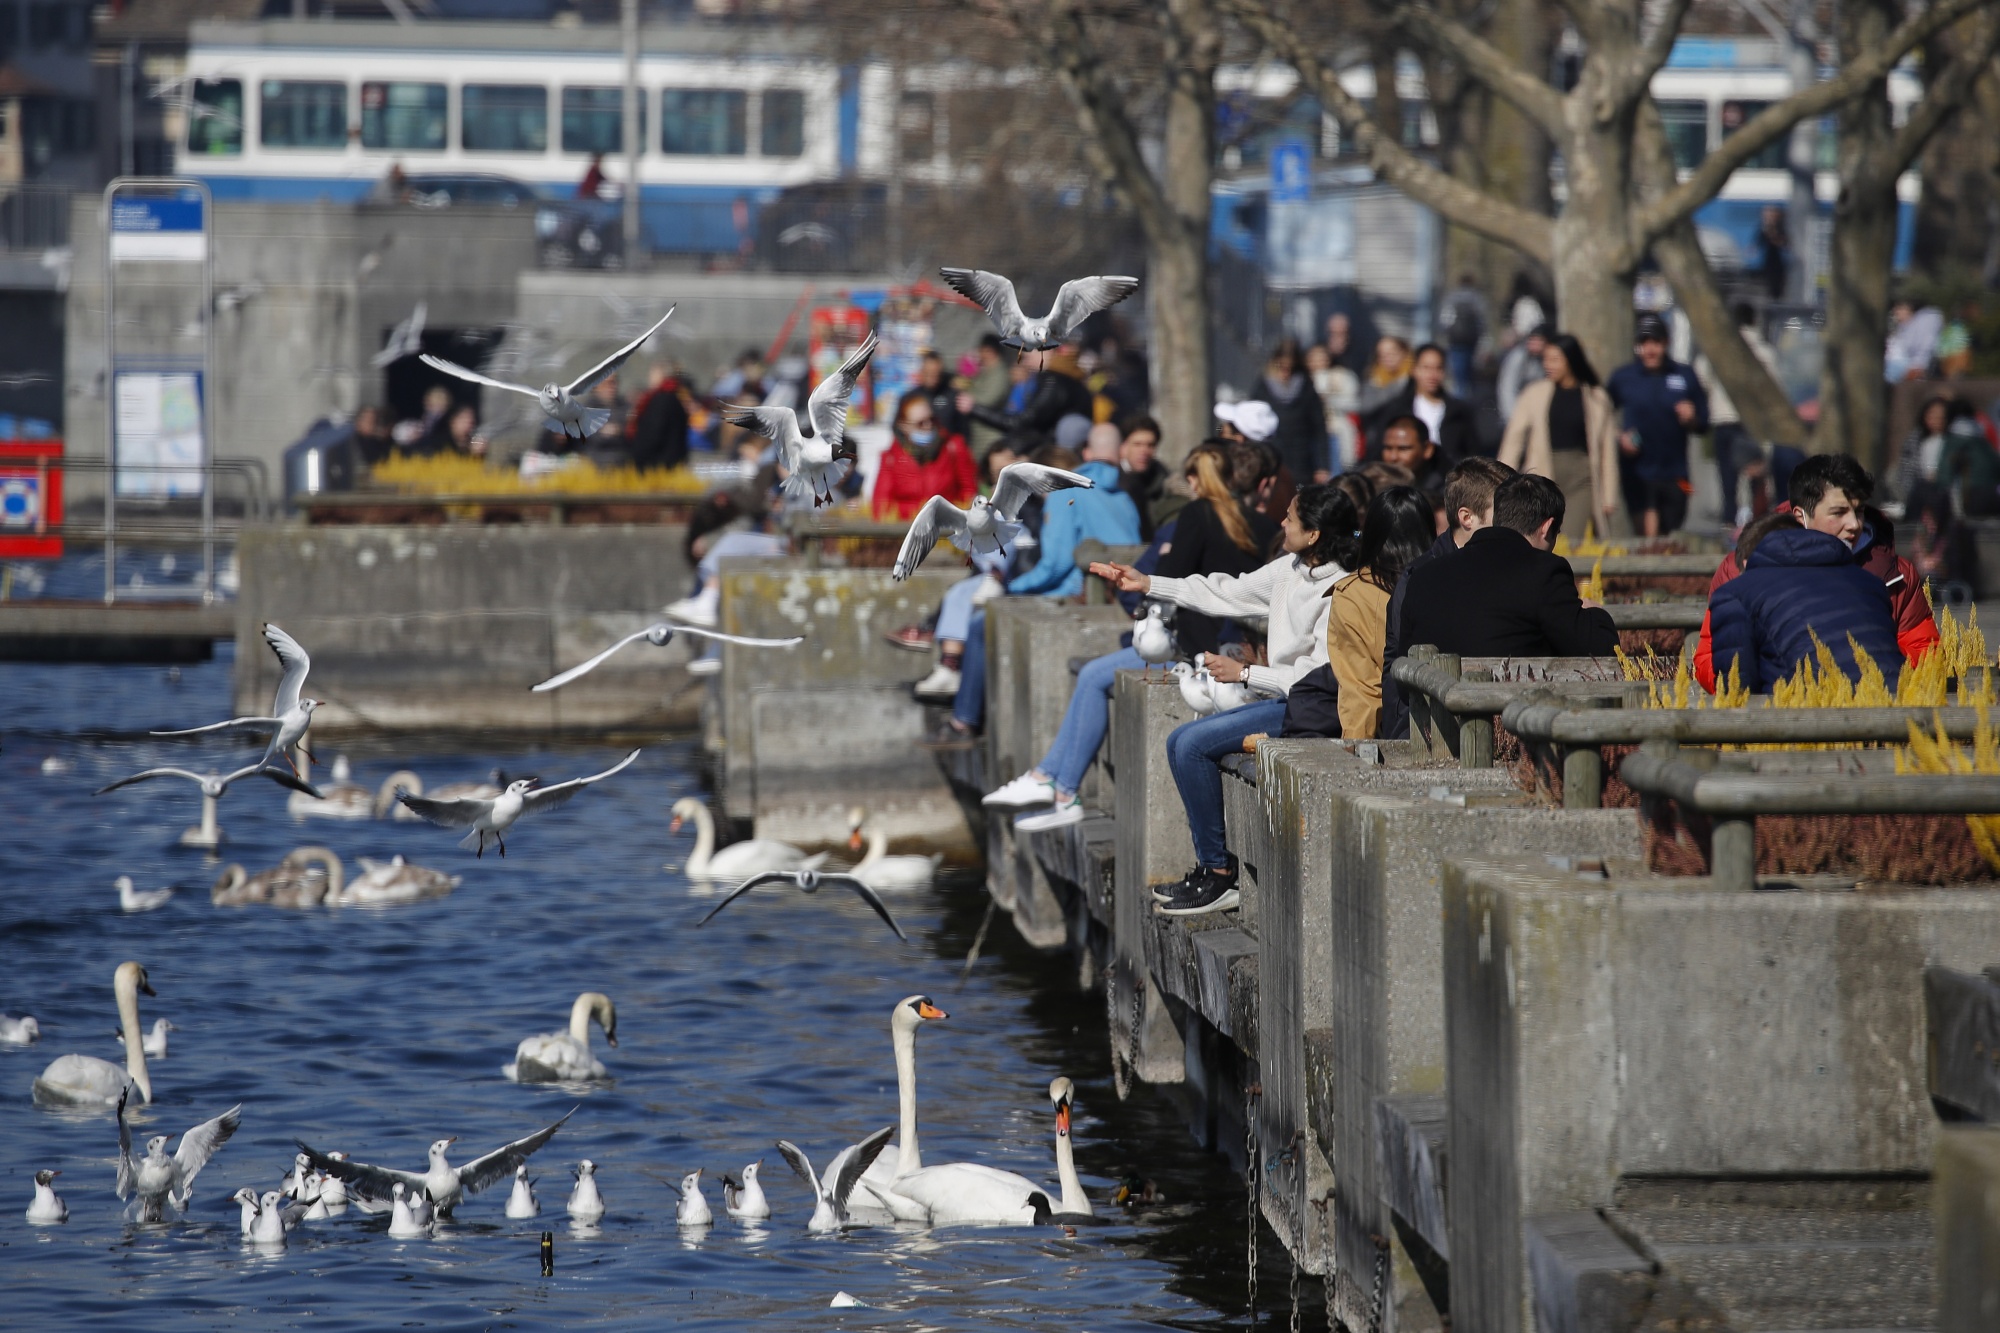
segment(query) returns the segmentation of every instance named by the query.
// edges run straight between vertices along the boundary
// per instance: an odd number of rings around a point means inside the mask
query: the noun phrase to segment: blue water
[[[248,752],[225,743],[152,741],[143,730],[227,716],[228,654],[188,668],[0,666],[0,1012],[38,1016],[40,1045],[0,1049],[0,1278],[13,1328],[144,1322],[149,1329],[662,1327],[1037,1328],[1218,1327],[1243,1321],[1244,1192],[1217,1160],[1194,1148],[1165,1093],[1143,1088],[1122,1104],[1111,1090],[1102,998],[1075,990],[1073,964],[1028,951],[998,922],[962,990],[957,981],[986,899],[966,883],[896,898],[907,946],[856,902],[755,895],[696,931],[706,901],[661,864],[685,856],[689,839],[667,835],[666,806],[697,788],[697,752],[687,741],[651,744],[633,769],[513,832],[507,860],[459,852],[452,833],[416,823],[293,819],[276,786],[243,784],[222,801],[222,860],[265,869],[299,843],[327,844],[345,859],[396,854],[465,876],[451,897],[388,911],[217,909],[207,899],[219,862],[175,842],[199,811],[186,784],[158,781],[93,799],[92,788],[157,762],[226,765]],[[770,1145],[788,1136],[819,1161],[897,1115],[886,1015],[898,998],[927,992],[952,1015],[919,1036],[919,1094],[929,1161],[977,1159],[1054,1183],[1051,1076],[1077,1080],[1076,1143],[1087,1189],[1116,1224],[1066,1235],[1040,1229],[869,1230],[809,1237],[807,1195]],[[437,1239],[391,1240],[383,1216],[309,1222],[275,1255],[239,1242],[235,1188],[277,1189],[299,1139],[379,1164],[420,1169],[430,1140],[457,1134],[468,1158],[551,1122],[575,1106],[576,1114],[536,1158],[542,1217],[505,1221],[505,1186],[470,1198]],[[114,1196],[113,1120],[35,1108],[28,1087],[47,1062],[72,1050],[119,1061],[110,975],[125,958],[144,962],[157,993],[140,1011],[175,1022],[169,1057],[150,1065],[156,1102],[133,1115],[136,1137],[179,1132],[241,1101],[242,1127],[201,1176],[189,1216],[165,1227],[135,1225]],[[618,1004],[620,1047],[596,1046],[617,1082],[585,1093],[512,1085],[499,1072],[522,1036],[562,1028],[576,993],[603,989]],[[459,743],[347,749],[364,786],[406,766],[431,783],[482,778],[493,765],[555,779],[606,767],[615,748],[506,752]],[[723,1218],[718,1177],[760,1157],[776,1217],[759,1228]],[[596,1235],[573,1234],[563,1207],[573,1162],[594,1159],[610,1212]],[[700,1234],[676,1229],[673,1181],[701,1166],[719,1224]],[[22,1217],[37,1167],[61,1168],[68,1224],[33,1228]],[[112,879],[180,889],[155,913],[120,914]],[[1140,1214],[1106,1204],[1120,1179],[1156,1179],[1169,1203]],[[555,1276],[540,1276],[538,1238],[554,1231]],[[1283,1289],[1283,1259],[1265,1262],[1265,1298]],[[828,1309],[842,1291],[865,1308]]]

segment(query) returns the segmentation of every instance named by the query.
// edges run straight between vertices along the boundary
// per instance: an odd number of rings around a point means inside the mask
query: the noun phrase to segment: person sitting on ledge
[[[1404,651],[1425,643],[1460,657],[1611,656],[1619,641],[1611,616],[1599,605],[1581,600],[1570,562],[1550,552],[1565,516],[1565,495],[1552,479],[1519,473],[1500,484],[1494,492],[1493,525],[1473,532],[1458,555],[1417,567],[1409,574],[1399,642]]]

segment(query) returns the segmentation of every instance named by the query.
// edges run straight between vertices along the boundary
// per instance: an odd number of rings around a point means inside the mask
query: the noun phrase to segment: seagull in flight
[[[825,1176],[817,1174],[805,1152],[788,1140],[779,1140],[776,1145],[791,1167],[811,1188],[816,1202],[807,1230],[816,1233],[838,1230],[849,1225],[848,1202],[855,1186],[880,1155],[895,1130],[895,1126],[886,1126],[855,1144],[842,1149],[828,1165]]]
[[[909,530],[892,571],[894,581],[906,580],[922,563],[941,538],[949,537],[955,545],[982,554],[1003,551],[1025,528],[1018,520],[1020,510],[1031,496],[1068,488],[1095,489],[1092,479],[1075,471],[1027,462],[1017,462],[1002,469],[991,498],[975,495],[969,509],[962,510],[941,496],[933,496],[918,513]]]
[[[162,777],[177,777],[195,782],[205,797],[219,800],[234,782],[252,776],[264,776],[290,789],[307,794],[315,799],[323,799],[321,792],[311,783],[282,768],[268,767],[260,762],[221,776],[215,773],[201,774],[177,767],[161,767],[147,770],[115,781],[95,791],[92,795],[102,795],[114,790],[146,780]]]
[[[382,349],[371,358],[371,364],[379,368],[385,368],[409,356],[419,354],[422,349],[422,339],[427,313],[427,304],[420,299],[409,317],[393,326]]]
[[[939,272],[948,285],[981,307],[1000,333],[1002,343],[1022,351],[1054,349],[1090,315],[1119,303],[1137,289],[1139,280],[1126,276],[1092,276],[1064,282],[1049,313],[1039,320],[1030,320],[1020,306],[1013,283],[1004,276],[986,271],[945,267]]]
[[[294,638],[274,624],[266,623],[262,634],[277,656],[283,669],[269,717],[245,716],[196,728],[149,733],[156,736],[183,736],[236,728],[269,730],[273,733],[265,754],[252,771],[270,765],[275,758],[284,757],[301,780],[305,776],[289,752],[295,745],[311,759],[311,753],[303,749],[302,740],[320,700],[302,697],[302,690],[311,665],[309,654]],[[204,793],[220,797],[222,787],[210,793],[205,785]],[[222,783],[223,787],[244,773],[237,773]]]
[[[907,937],[881,898],[862,880],[850,874],[838,873],[823,873],[812,870],[779,871],[773,870],[747,878],[705,915],[697,925],[704,925],[725,907],[756,887],[767,884],[789,884],[808,894],[815,894],[823,887],[847,888],[862,898],[901,939],[907,942]]]
[[[584,438],[603,428],[611,414],[605,409],[589,407],[580,399],[600,382],[615,371],[671,317],[675,307],[670,307],[666,315],[644,333],[566,386],[550,382],[539,390],[491,378],[430,354],[423,354],[419,359],[433,368],[474,383],[536,398],[551,427],[577,439]]]
[[[130,1131],[125,1119],[126,1094],[121,1094],[116,1114],[119,1138],[116,1185],[117,1197],[122,1200],[137,1193],[142,1223],[163,1221],[162,1202],[184,1212],[191,1197],[193,1181],[203,1168],[239,1126],[240,1104],[182,1134],[177,1152],[171,1158],[165,1153],[170,1134],[149,1139],[145,1156],[133,1155]]]
[[[788,498],[802,499],[810,492],[815,508],[833,501],[833,491],[847,470],[850,458],[842,454],[850,397],[878,342],[872,331],[864,342],[813,390],[808,399],[804,426],[793,408],[782,406],[731,406],[724,411],[725,419],[776,442],[787,475],[782,487]]]
[[[413,795],[399,788],[395,796],[406,807],[425,820],[443,827],[471,829],[458,845],[475,847],[477,856],[482,856],[485,837],[493,836],[504,858],[504,833],[523,816],[550,810],[567,802],[587,786],[614,775],[633,763],[642,751],[635,749],[617,764],[604,772],[543,787],[532,777],[515,780],[494,798],[463,797],[454,799],[436,799]]]
[[[315,1168],[349,1184],[360,1197],[372,1201],[390,1200],[397,1184],[413,1195],[428,1194],[439,1215],[449,1215],[466,1194],[476,1193],[503,1180],[511,1180],[528,1157],[541,1148],[574,1113],[574,1109],[554,1123],[456,1168],[448,1163],[446,1155],[457,1136],[441,1139],[430,1144],[426,1171],[409,1172],[342,1159],[316,1151],[301,1140],[297,1143]]]
[[[557,689],[587,674],[627,646],[645,639],[656,647],[664,647],[678,634],[754,647],[791,648],[803,642],[803,636],[775,639],[740,636],[711,631],[684,625],[658,623],[627,636],[590,659],[532,687],[532,692],[545,692]]]

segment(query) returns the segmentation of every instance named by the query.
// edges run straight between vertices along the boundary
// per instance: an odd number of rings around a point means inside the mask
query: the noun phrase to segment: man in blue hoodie
[[[1622,475],[1627,507],[1642,534],[1650,537],[1678,530],[1686,516],[1689,488],[1688,439],[1709,429],[1708,398],[1692,368],[1667,356],[1667,324],[1656,314],[1645,314],[1638,320],[1634,360],[1613,372],[1605,387],[1622,412],[1625,428],[1621,435]]]
[[[1782,527],[1765,536],[1750,555],[1744,573],[1714,590],[1709,603],[1713,660],[1718,682],[1728,680],[1733,663],[1741,685],[1754,693],[1768,693],[1774,684],[1795,674],[1801,662],[1816,658],[1815,638],[1827,647],[1849,681],[1859,681],[1860,671],[1853,648],[1858,645],[1880,669],[1892,688],[1903,666],[1890,590],[1881,578],[1856,561],[1853,550],[1838,536],[1809,528]]]

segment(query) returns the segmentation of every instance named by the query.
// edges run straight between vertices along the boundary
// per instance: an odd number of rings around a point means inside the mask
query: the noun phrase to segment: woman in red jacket
[[[957,435],[940,436],[928,391],[917,389],[904,394],[898,402],[894,422],[894,441],[880,459],[872,496],[872,513],[877,520],[912,520],[930,498],[939,494],[960,507],[968,505],[977,491],[977,469],[964,439]]]

